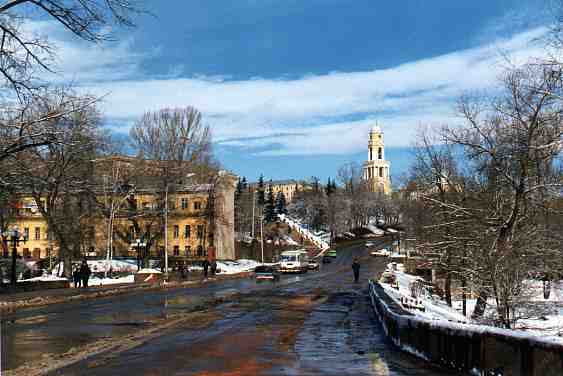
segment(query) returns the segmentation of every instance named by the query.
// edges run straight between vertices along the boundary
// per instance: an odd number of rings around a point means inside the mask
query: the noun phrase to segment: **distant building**
[[[296,192],[305,190],[309,188],[309,185],[297,180],[290,179],[288,180],[264,181],[264,189],[266,193],[271,185],[274,197],[279,193],[277,192],[283,192],[287,203],[291,202]],[[258,187],[258,183],[256,182],[250,184],[250,189],[253,190]]]
[[[368,145],[368,160],[363,165],[363,179],[367,184],[370,191],[375,192],[380,192],[386,194],[391,194],[390,169],[390,162],[385,160],[385,156],[383,132],[378,126],[374,126],[370,131]]]

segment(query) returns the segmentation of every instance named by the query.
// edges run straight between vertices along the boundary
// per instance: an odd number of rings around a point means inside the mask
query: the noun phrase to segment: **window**
[[[194,202],[194,210],[201,210],[201,202]]]
[[[201,257],[203,254],[203,247],[202,245],[198,245],[197,250],[197,256]]]
[[[128,240],[130,243],[133,242],[134,236],[135,238],[135,233],[134,226],[129,226],[128,239]]]
[[[35,227],[35,240],[41,240],[41,234],[40,227]]]
[[[177,246],[174,246],[173,253],[174,256],[179,256],[179,246],[175,245]]]
[[[382,148],[379,148],[378,151],[378,159],[383,159],[383,155]]]
[[[185,254],[187,257],[191,257],[191,246],[187,245],[186,247],[185,245]]]
[[[379,170],[379,177],[383,177],[383,167],[380,167]]]
[[[179,227],[178,225],[174,225],[173,232],[173,236],[175,239],[179,238]]]
[[[168,206],[169,210],[175,210],[176,208],[176,202],[177,201],[174,200],[170,201]]]
[[[188,209],[188,199],[186,198],[181,198],[181,209],[185,210]]]
[[[29,232],[30,232],[28,227],[24,228],[24,238],[26,241],[29,240]]]
[[[204,229],[204,225],[197,225],[197,238],[199,239],[203,239]]]
[[[24,248],[23,251],[23,257],[25,258],[29,258],[31,257],[31,253],[29,249],[28,248]]]
[[[185,225],[184,232],[184,237],[185,239],[189,239],[191,234],[191,229],[190,225]]]

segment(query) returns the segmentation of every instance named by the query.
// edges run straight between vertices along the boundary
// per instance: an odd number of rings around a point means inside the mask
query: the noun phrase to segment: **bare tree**
[[[135,169],[139,179],[138,186],[144,186],[148,193],[157,198],[157,205],[150,210],[141,210],[133,201],[129,201],[129,220],[134,228],[137,235],[143,238],[147,244],[147,250],[161,238],[165,224],[166,197],[175,193],[176,189],[184,186],[189,182],[214,185],[216,181],[218,164],[213,159],[211,147],[211,135],[209,127],[201,122],[201,114],[198,110],[191,107],[176,109],[165,109],[155,112],[148,112],[131,128],[130,133],[134,148],[138,154],[138,164]],[[214,207],[214,199],[209,199],[208,206]],[[213,208],[208,208],[208,212],[214,212]],[[147,184],[149,179],[151,183]]]
[[[50,122],[49,127],[54,130],[55,140],[47,145],[20,152],[15,162],[22,174],[20,182],[24,189],[20,192],[30,194],[37,203],[39,211],[46,220],[49,232],[56,238],[59,248],[59,258],[65,262],[65,275],[70,276],[72,258],[77,257],[84,251],[84,245],[88,243],[93,231],[88,219],[95,210],[92,199],[92,167],[91,160],[95,157],[99,139],[99,114],[93,106],[69,108],[65,117],[58,117]],[[49,101],[44,99],[36,105],[50,106]],[[67,101],[67,106],[74,106],[81,101]],[[51,100],[57,103],[61,100],[58,96]],[[67,96],[66,92],[60,95]]]
[[[50,101],[53,97],[40,78],[41,73],[54,71],[55,51],[48,39],[25,28],[25,23],[34,19],[53,20],[79,38],[91,42],[100,42],[111,37],[108,26],[115,25],[133,26],[131,15],[139,11],[131,0],[4,0],[0,6],[0,85],[4,87],[2,102],[3,110],[0,116],[0,161],[27,149],[48,145],[57,139],[45,125],[57,118],[64,118],[72,108],[81,109],[84,104],[70,105],[64,101],[79,99],[73,96],[68,97],[61,103],[51,102],[51,108],[35,105],[44,98]]]

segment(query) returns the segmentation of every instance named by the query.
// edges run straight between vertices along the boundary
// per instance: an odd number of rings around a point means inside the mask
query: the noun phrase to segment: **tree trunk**
[[[449,271],[447,273],[446,271],[445,285],[445,289],[444,287],[445,293],[445,299],[447,304],[451,307],[452,305],[451,283],[451,275]]]
[[[483,292],[479,292],[479,293],[474,310],[471,317],[474,319],[480,318],[484,315],[487,303],[487,298],[488,298],[487,294]]]

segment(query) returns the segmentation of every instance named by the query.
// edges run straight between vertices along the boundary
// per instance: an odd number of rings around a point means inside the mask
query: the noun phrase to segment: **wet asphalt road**
[[[383,271],[386,259],[368,258],[364,245],[356,245],[340,251],[336,261],[322,266],[322,271],[293,276],[286,276],[276,285],[266,282],[258,284],[250,279],[224,281],[203,286],[120,296],[111,298],[25,310],[3,320],[3,367],[14,368],[42,356],[48,351],[57,354],[108,336],[117,339],[137,331],[146,323],[186,310],[212,297],[223,297],[238,293],[223,303],[209,308],[177,326],[163,330],[158,336],[123,351],[103,353],[50,373],[54,375],[359,375],[441,375],[446,374],[400,351],[387,341],[369,304],[366,281]],[[359,284],[353,283],[350,265],[354,256],[363,257]]]

